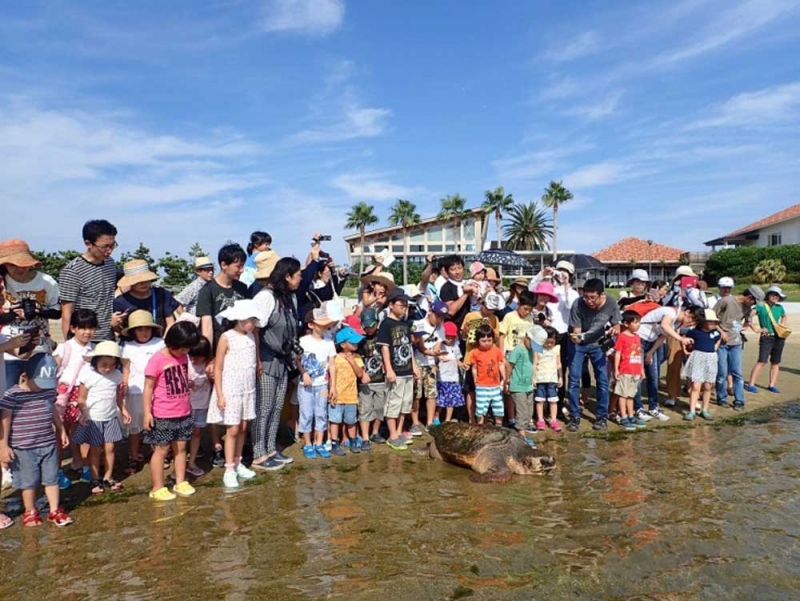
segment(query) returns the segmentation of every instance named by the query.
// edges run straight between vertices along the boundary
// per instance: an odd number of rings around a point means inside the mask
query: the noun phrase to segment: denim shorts
[[[354,425],[357,421],[357,414],[358,404],[338,404],[333,406],[329,406],[328,413],[328,419],[331,423],[340,424],[343,422],[348,425]]]
[[[328,402],[327,385],[311,386],[309,387],[300,385],[297,392],[299,404],[299,416],[298,431],[301,433],[309,433],[313,431],[326,431],[328,419]]]
[[[537,383],[536,385],[534,397],[536,402],[558,402],[557,383]]]
[[[208,408],[205,409],[193,409],[192,414],[193,421],[194,423],[194,427],[199,429],[207,427],[207,422]]]
[[[12,463],[12,484],[15,489],[22,490],[37,489],[39,485],[48,486],[58,483],[59,460],[56,445],[53,443],[30,449],[13,449],[15,457]]]

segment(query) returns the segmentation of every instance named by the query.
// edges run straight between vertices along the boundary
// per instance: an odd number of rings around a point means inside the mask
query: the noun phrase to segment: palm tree
[[[391,226],[402,226],[404,247],[403,268],[403,285],[407,285],[408,273],[407,269],[408,251],[408,240],[407,231],[408,227],[419,223],[421,218],[416,211],[416,205],[411,201],[402,199],[398,199],[391,209],[391,213],[388,220]]]
[[[449,221],[453,221],[453,226],[454,238],[457,245],[455,250],[460,250],[460,222],[471,215],[471,211],[465,209],[466,199],[457,193],[440,199],[441,209],[437,216],[438,220]]]
[[[519,203],[513,205],[508,211],[509,221],[503,228],[506,239],[507,248],[511,250],[539,250],[547,246],[547,239],[553,236],[553,230],[545,209],[539,207],[535,200],[527,204]]]
[[[345,227],[348,229],[358,229],[360,232],[361,251],[360,256],[360,268],[359,272],[363,272],[364,266],[365,230],[367,226],[376,224],[379,220],[374,213],[374,207],[363,202],[360,202],[352,207],[350,211],[346,214],[347,220]]]
[[[501,227],[501,221],[504,213],[508,211],[515,202],[511,194],[506,195],[503,186],[497,188],[493,191],[488,189],[485,193],[485,200],[481,206],[487,216],[486,221],[488,225],[488,215],[493,212],[496,220],[496,239],[498,244],[498,248],[502,248]]]
[[[541,199],[546,207],[552,208],[553,216],[553,261],[557,261],[557,226],[558,210],[559,206],[573,199],[573,194],[559,182],[551,181],[549,185]]]

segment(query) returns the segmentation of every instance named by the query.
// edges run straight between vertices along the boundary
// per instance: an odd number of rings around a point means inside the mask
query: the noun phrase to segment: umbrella
[[[530,262],[519,254],[509,250],[498,250],[486,250],[473,257],[470,257],[469,261],[478,261],[485,264],[494,265],[511,268],[526,268],[531,266]]]
[[[570,262],[574,265],[577,274],[578,273],[592,271],[607,271],[607,267],[600,261],[591,255],[581,254],[573,254],[562,258]]]

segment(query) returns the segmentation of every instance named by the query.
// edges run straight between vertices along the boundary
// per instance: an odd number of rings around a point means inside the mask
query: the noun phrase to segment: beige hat
[[[528,287],[530,282],[527,278],[520,276],[511,282],[511,286],[512,286],[516,285],[521,286],[527,290]]]
[[[92,358],[97,357],[113,357],[119,359],[124,364],[128,363],[129,359],[122,358],[119,345],[113,341],[104,341],[97,344],[92,352],[84,355],[84,360],[87,362],[91,362]]]
[[[719,322],[719,319],[715,311],[711,309],[705,309],[704,312],[704,317],[706,321],[711,322]]]
[[[27,243],[20,239],[10,239],[0,242],[0,265],[9,264],[23,268],[36,267],[42,264],[33,256]]]
[[[697,277],[689,265],[680,265],[676,270],[674,278],[683,277]]]
[[[565,271],[574,276],[575,271],[575,267],[570,261],[562,260],[557,262],[555,269]]]
[[[123,336],[127,336],[129,331],[135,328],[142,327],[150,327],[159,331],[159,336],[163,329],[163,328],[153,320],[153,316],[149,311],[143,310],[137,310],[128,315],[128,326],[120,332]]]
[[[370,284],[377,283],[382,285],[387,289],[387,294],[396,287],[392,273],[385,271],[381,271],[376,275],[372,274],[365,276],[361,279],[362,284]]]
[[[258,253],[255,257],[256,268],[255,279],[264,279],[269,278],[277,263],[280,258],[274,250],[266,250]]]
[[[486,280],[490,282],[502,282],[501,278],[498,277],[497,273],[494,268],[488,267],[486,269]]]
[[[123,264],[124,277],[119,280],[118,284],[119,288],[130,287],[138,283],[155,281],[159,279],[159,276],[151,271],[147,262],[141,259],[133,259]]]
[[[208,256],[201,256],[195,258],[194,262],[194,266],[195,270],[204,269],[209,268],[209,267],[213,269],[213,263]]]

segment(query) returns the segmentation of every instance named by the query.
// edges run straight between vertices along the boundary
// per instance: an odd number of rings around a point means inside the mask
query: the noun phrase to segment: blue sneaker
[[[68,489],[72,486],[72,482],[66,475],[63,470],[59,470],[58,475],[58,481],[59,489],[62,490]]]
[[[777,394],[781,392],[780,391],[777,387],[773,386],[771,386],[767,388],[769,392]]]
[[[304,445],[302,450],[304,455],[307,459],[313,459],[318,457],[316,450],[314,445]]]
[[[325,445],[315,445],[314,449],[319,457],[326,458],[326,459],[331,457],[331,453],[325,448]],[[344,454],[343,451],[342,454]]]
[[[644,420],[636,416],[633,416],[629,418],[631,422],[632,423],[633,423],[635,427],[640,428],[646,428],[648,423]]]
[[[350,446],[350,449],[352,453],[357,454],[361,452],[361,450],[362,444],[360,438],[358,438],[352,442]]]
[[[636,431],[636,425],[630,418],[626,417],[622,418],[619,424],[621,427],[627,431]]]
[[[747,391],[751,393],[757,393],[758,391],[757,387],[753,385],[745,385],[744,388]]]
[[[523,437],[523,441],[524,440],[526,444],[528,444],[531,448],[536,449],[537,447],[536,443],[531,439],[527,437]]]
[[[438,417],[434,419],[432,423],[432,426],[437,426],[441,425],[441,422],[439,418]]]
[[[92,481],[91,468],[88,466],[84,466],[81,471],[80,481],[85,483],[89,483]]]
[[[283,463],[288,464],[293,462],[293,458],[290,457],[285,455],[281,452],[276,452],[276,454],[272,457],[277,461]]]
[[[369,440],[365,440],[361,445],[361,450],[366,452],[371,451],[371,443]]]

